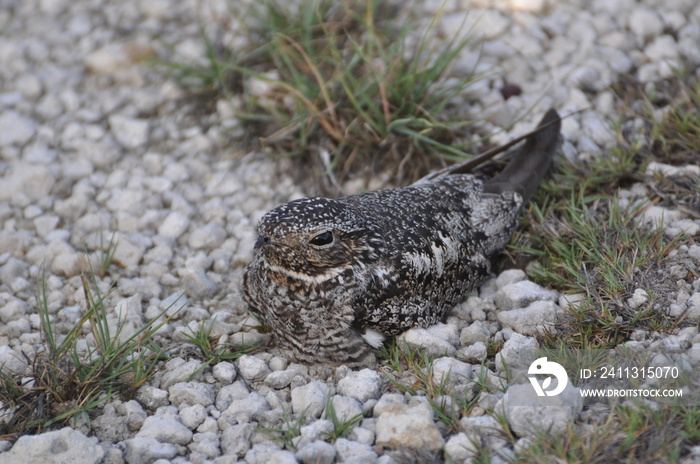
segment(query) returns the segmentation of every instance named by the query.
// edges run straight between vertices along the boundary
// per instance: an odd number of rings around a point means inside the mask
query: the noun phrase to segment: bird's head
[[[258,237],[255,245],[256,251],[272,271],[281,273],[296,280],[310,281],[319,283],[337,275],[344,270],[362,263],[369,263],[378,257],[377,248],[382,242],[381,238],[362,216],[341,201],[323,198],[304,198],[287,203],[272,210],[263,217],[258,227]]]

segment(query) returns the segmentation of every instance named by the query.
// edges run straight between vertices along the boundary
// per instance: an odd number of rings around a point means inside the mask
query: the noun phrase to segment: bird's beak
[[[254,249],[258,249],[262,247],[264,245],[270,242],[270,240],[269,236],[263,235],[259,235],[254,245]]]

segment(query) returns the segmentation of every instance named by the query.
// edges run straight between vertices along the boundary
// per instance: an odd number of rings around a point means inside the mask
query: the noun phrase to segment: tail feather
[[[484,192],[491,193],[500,193],[508,191],[516,191],[522,196],[524,204],[528,202],[543,179],[551,169],[553,155],[559,144],[559,136],[561,125],[561,120],[557,112],[551,108],[545,115],[538,126],[540,130],[529,136],[519,152],[502,171],[484,184]]]

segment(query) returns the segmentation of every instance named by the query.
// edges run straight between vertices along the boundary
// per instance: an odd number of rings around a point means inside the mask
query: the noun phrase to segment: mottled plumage
[[[522,206],[530,197],[549,168],[558,141],[560,121],[556,112],[550,111],[544,118],[539,132],[529,136],[521,151],[500,174],[484,182],[471,174],[461,173],[462,165],[435,173],[407,187],[370,192],[333,199],[321,198],[299,199],[280,206],[267,213],[259,224],[254,258],[245,271],[243,284],[244,296],[252,311],[264,320],[284,347],[291,349],[298,359],[306,362],[367,363],[371,356],[371,348],[379,346],[385,336],[398,334],[410,328],[438,323],[488,275],[493,257],[507,244],[516,227]]]

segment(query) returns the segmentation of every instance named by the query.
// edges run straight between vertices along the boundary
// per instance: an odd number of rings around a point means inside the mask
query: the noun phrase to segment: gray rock
[[[189,228],[190,220],[187,215],[179,211],[173,211],[168,214],[158,228],[158,235],[174,240],[178,238]]]
[[[213,368],[212,373],[216,380],[224,384],[231,384],[235,379],[237,375],[237,371],[234,364],[226,361],[217,363]]]
[[[191,360],[186,362],[181,358],[174,358],[166,363],[164,367],[165,372],[161,378],[160,384],[160,388],[164,389],[168,389],[177,383],[188,382],[192,381],[191,377],[198,371],[202,364],[200,360]]]
[[[519,269],[512,269],[501,272],[497,278],[495,284],[498,289],[502,288],[508,285],[527,280],[527,276],[525,272]]]
[[[403,394],[395,393],[385,393],[378,401],[375,405],[373,409],[373,413],[374,417],[378,417],[384,412],[388,410],[393,410],[394,405],[403,405],[406,403],[406,399]]]
[[[407,347],[412,350],[419,350],[431,357],[448,356],[453,356],[456,351],[455,347],[447,341],[432,334],[425,329],[421,328],[413,328],[400,335],[397,339],[398,346],[402,349]]]
[[[245,462],[248,464],[297,464],[297,461],[292,452],[281,450],[273,445],[265,444],[256,444],[245,454]]]
[[[241,375],[245,379],[251,381],[262,381],[271,373],[270,369],[265,361],[257,357],[249,355],[243,355],[235,362]]]
[[[343,438],[341,438],[335,441],[335,448],[340,462],[361,464],[377,462],[377,455],[370,446]]]
[[[127,418],[123,416],[117,415],[115,408],[112,404],[107,404],[104,409],[102,414],[93,420],[91,424],[93,430],[96,436],[102,441],[107,441],[112,443],[116,443],[130,436],[130,431],[127,422]]]
[[[224,228],[218,224],[212,223],[196,229],[190,234],[189,241],[189,246],[196,250],[202,249],[211,250],[220,246],[226,238],[227,234]]]
[[[317,440],[307,444],[299,448],[295,455],[297,459],[301,462],[324,464],[333,464],[337,453],[335,447],[329,443]]]
[[[438,451],[444,446],[444,441],[433,420],[433,411],[427,404],[422,403],[407,405],[397,404],[384,409],[378,419],[376,427],[376,444],[394,449],[400,449],[409,448],[417,450]]]
[[[378,399],[381,394],[381,377],[379,373],[370,369],[361,369],[363,370],[349,372],[344,378],[340,379],[337,385],[338,393],[355,399],[362,403],[370,399]]]
[[[529,383],[510,386],[503,399],[504,412],[509,425],[517,436],[534,438],[543,431],[555,434],[564,432],[583,407],[583,400],[579,389],[569,384],[563,392],[556,396],[538,397]]]
[[[31,375],[31,370],[27,363],[25,358],[22,353],[15,350],[9,346],[5,345],[6,346],[0,346],[0,368],[6,373],[25,375]],[[23,321],[27,321],[24,318]]]
[[[211,280],[203,270],[184,269],[180,273],[184,285],[189,296],[195,298],[207,298],[213,296],[218,289],[218,287],[215,282]]]
[[[195,405],[182,408],[179,412],[179,418],[183,425],[192,430],[194,430],[201,425],[208,415],[204,406],[200,404],[195,404]]]
[[[182,382],[171,386],[169,389],[169,402],[174,405],[179,405],[184,403],[190,405],[201,405],[206,407],[214,404],[215,394],[213,387],[211,385],[200,382]]]
[[[244,423],[228,427],[223,430],[221,438],[221,449],[224,454],[231,454],[242,457],[248,452],[251,446],[250,438],[256,427],[250,423]]]
[[[124,459],[127,464],[150,464],[160,459],[164,459],[168,460],[173,458],[179,453],[176,445],[169,443],[162,443],[153,438],[143,437],[135,437],[124,441]]]
[[[256,392],[250,392],[246,398],[232,401],[228,408],[222,413],[219,419],[219,426],[224,423],[231,424],[240,424],[248,422],[253,418],[260,414],[270,410],[270,407],[264,396]]]
[[[24,198],[30,201],[36,201],[49,195],[56,182],[55,174],[47,166],[25,163],[16,163],[12,165],[12,171],[11,175],[6,175],[0,179],[0,201],[9,201],[17,198],[18,195],[24,195]]]
[[[137,392],[136,399],[147,408],[154,410],[162,406],[166,406],[168,403],[168,391],[147,385],[143,385]]]
[[[292,411],[297,414],[303,414],[308,418],[318,418],[324,410],[329,389],[327,385],[321,381],[317,380],[309,383],[303,386],[292,389],[291,396]]]
[[[468,346],[478,342],[487,343],[490,339],[491,335],[487,323],[480,321],[475,321],[470,326],[463,328],[460,334],[460,344],[463,346]]]
[[[498,321],[504,326],[525,335],[542,335],[546,333],[555,333],[559,315],[562,311],[561,308],[551,301],[535,301],[525,308],[515,309],[507,311],[502,311],[497,314]]]
[[[290,385],[293,378],[299,375],[295,370],[288,369],[286,370],[276,371],[272,372],[265,378],[264,383],[271,388],[280,389],[284,388]]]
[[[558,294],[554,291],[545,289],[530,281],[520,281],[503,287],[496,293],[495,302],[500,311],[507,311],[519,308],[523,308],[535,301],[551,301],[553,302],[557,300]]]
[[[246,398],[250,391],[243,381],[237,381],[232,384],[222,387],[217,394],[215,406],[219,411],[223,411],[227,409],[234,400],[238,400]]]
[[[336,418],[340,421],[346,422],[358,416],[363,414],[361,404],[355,399],[347,396],[339,395],[335,395],[331,398],[330,403],[335,413]],[[330,412],[327,407],[323,415],[325,418],[330,418]]]
[[[143,423],[148,416],[139,402],[135,400],[131,400],[124,403],[121,403],[116,406],[116,410],[120,415],[125,416],[128,429],[132,432],[137,432],[142,427]]]
[[[450,357],[443,357],[433,361],[432,370],[434,382],[438,385],[443,385],[449,390],[454,390],[460,387],[470,387],[474,385],[472,379],[474,375],[473,367],[469,364]],[[464,388],[460,388],[460,393],[464,393]]]
[[[144,255],[146,248],[141,244],[135,243],[122,235],[118,239],[113,258],[114,262],[127,269],[136,269]]]
[[[478,454],[479,450],[474,444],[472,439],[470,439],[465,433],[460,432],[449,439],[445,445],[445,453],[450,457],[453,462],[467,462]]]
[[[505,369],[504,365],[511,370],[520,369],[526,369],[534,359],[534,355],[539,347],[539,345],[536,339],[515,333],[514,332],[504,344],[500,351],[496,354],[495,361],[497,372],[503,372]]]
[[[36,124],[30,119],[14,111],[2,111],[0,114],[0,147],[4,147],[12,145],[23,145],[29,141],[34,135],[36,131]]]
[[[210,432],[205,433],[197,433],[193,436],[193,440],[188,446],[193,455],[198,454],[204,458],[211,459],[221,455],[220,442],[220,438],[218,433]],[[195,460],[193,456],[189,457],[193,461]]]
[[[134,150],[146,144],[149,136],[149,120],[135,119],[119,115],[111,115],[109,119],[110,128],[117,142],[123,147],[128,150]]]
[[[0,322],[5,323],[19,319],[25,316],[29,309],[28,305],[22,300],[14,297],[8,294],[0,294]],[[9,282],[9,280],[5,280],[2,282]]]
[[[315,441],[327,439],[333,432],[334,428],[332,423],[330,420],[322,419],[311,422],[311,423],[300,428],[300,435],[296,440],[295,444],[299,447]]]
[[[145,420],[141,429],[135,436],[138,437],[152,438],[164,443],[169,443],[181,445],[186,445],[191,442],[193,434],[192,431],[180,422],[178,417],[174,415],[165,415],[163,416],[150,416]]]
[[[457,351],[456,355],[457,359],[473,364],[481,364],[487,357],[488,352],[487,345],[483,342],[476,342]]]
[[[99,463],[104,456],[104,450],[97,444],[96,439],[88,438],[80,432],[69,427],[60,430],[34,435],[25,435],[20,437],[10,450],[0,454],[0,463],[6,464],[21,463],[36,463],[59,464],[67,463],[86,464],[92,464]]]

